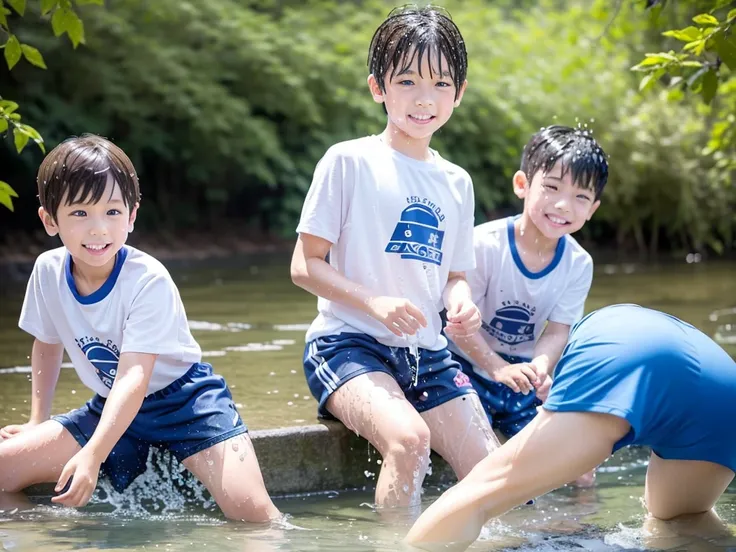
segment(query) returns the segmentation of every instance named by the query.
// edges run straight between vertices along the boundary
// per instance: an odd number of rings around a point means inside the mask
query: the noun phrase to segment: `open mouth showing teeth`
[[[417,122],[421,123],[425,123],[435,118],[434,116],[427,114],[423,114],[421,115],[409,115],[409,118]]]
[[[92,244],[88,245],[84,245],[85,248],[89,250],[94,252],[98,252],[102,251],[106,249],[111,245],[109,244]]]
[[[569,222],[564,219],[550,215],[546,215],[546,216],[549,220],[555,224],[561,225],[565,225],[570,224]]]

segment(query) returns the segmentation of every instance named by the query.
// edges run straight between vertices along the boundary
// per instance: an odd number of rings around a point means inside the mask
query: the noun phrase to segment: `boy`
[[[482,329],[476,336],[455,338],[450,348],[471,380],[493,425],[508,438],[519,432],[536,414],[549,389],[552,371],[566,344],[570,326],[580,319],[592,281],[593,265],[591,257],[570,235],[581,228],[597,209],[607,180],[608,168],[605,153],[587,131],[561,126],[550,126],[536,133],[524,149],[520,170],[513,177],[514,193],[525,201],[522,215],[484,223],[474,229],[476,269],[467,273],[473,300],[478,306],[483,320]],[[592,485],[592,473],[578,482],[582,485]]]
[[[733,479],[736,468],[736,425],[722,421],[736,419],[736,362],[710,338],[691,325],[665,313],[630,304],[605,307],[586,316],[571,331],[569,342],[555,370],[555,380],[541,413],[527,427],[476,466],[467,478],[441,496],[418,520],[407,536],[408,543],[423,550],[465,550],[477,537],[484,523],[526,500],[556,488],[604,461],[612,452],[628,445],[650,446],[652,450],[646,476],[644,495],[649,516],[665,521],[683,515],[703,514],[682,519],[683,524],[717,518],[711,509]]]
[[[319,416],[333,416],[372,443],[383,457],[376,489],[377,506],[403,506],[418,503],[422,481],[428,468],[431,431],[431,447],[448,460],[460,479],[495,446],[493,435],[474,390],[447,349],[438,313],[444,304],[448,312],[448,334],[469,335],[477,331],[481,321],[463,274],[474,267],[472,240],[474,201],[471,179],[465,170],[443,159],[428,146],[433,134],[445,124],[461,101],[466,85],[467,56],[462,36],[448,14],[434,7],[406,7],[393,10],[375,33],[370,46],[368,83],[373,99],[385,107],[387,122],[384,133],[332,145],[319,163],[303,208],[291,269],[293,282],[318,296],[318,315],[307,332],[304,365],[310,390],[319,402]]]
[[[223,378],[212,373],[212,366],[201,362],[201,349],[191,335],[178,290],[163,265],[148,255],[124,244],[132,229],[140,202],[138,178],[130,160],[120,148],[98,136],[88,135],[63,142],[45,157],[38,174],[39,216],[49,236],[59,236],[64,246],[39,255],[29,281],[19,325],[35,338],[32,351],[32,402],[30,422],[0,429],[0,492],[17,492],[34,483],[56,482],[54,502],[73,507],[83,507],[93,494],[100,469],[109,476],[119,492],[145,470],[149,445],[166,448],[203,482],[228,518],[261,523],[281,515],[268,497],[251,443]],[[48,420],[64,349],[83,383],[97,394],[82,408]]]

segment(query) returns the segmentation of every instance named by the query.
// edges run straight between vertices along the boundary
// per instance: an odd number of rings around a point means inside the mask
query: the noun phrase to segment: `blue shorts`
[[[153,446],[168,450],[180,461],[225,440],[248,431],[232,400],[231,394],[223,378],[213,373],[211,364],[199,363],[192,366],[186,374],[165,388],[146,397],[137,415],[102,465],[102,471],[111,481],[116,491],[121,492],[139,475],[145,472],[149,448]],[[86,445],[98,425],[105,402],[101,396],[95,395],[83,407],[53,418],[64,426],[82,447]]]
[[[533,391],[526,395],[515,392],[505,384],[492,381],[477,374],[469,361],[459,355],[453,354],[453,358],[459,363],[464,373],[468,375],[478,395],[493,428],[499,430],[505,437],[510,438],[522,430],[537,414],[537,409],[542,403]],[[498,353],[506,361],[512,364],[529,361],[523,359]]]
[[[694,327],[672,316],[635,305],[614,305],[591,313],[572,328],[569,341],[556,367],[554,381],[544,408],[554,411],[591,412],[612,414],[627,420],[632,427],[627,435],[615,444],[614,451],[628,444],[649,446],[659,456],[665,459],[710,461],[736,470],[736,380],[736,362],[710,338]]]
[[[318,412],[320,417],[333,418],[326,408],[326,403],[332,393],[352,378],[371,372],[381,372],[391,375],[397,382],[408,400],[418,412],[424,412],[460,396],[475,392],[468,378],[446,348],[438,351],[419,349],[419,370],[417,386],[413,386],[412,360],[408,348],[388,347],[364,333],[342,333],[318,338],[306,344],[303,362],[308,385],[312,394],[319,401]]]

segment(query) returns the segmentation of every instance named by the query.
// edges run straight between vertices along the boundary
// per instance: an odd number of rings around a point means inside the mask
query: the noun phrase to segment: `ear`
[[[129,223],[128,232],[133,232],[134,228],[134,223],[136,219],[138,209],[140,205],[137,201],[130,211]]]
[[[519,170],[514,175],[512,180],[514,193],[517,197],[521,199],[525,198],[527,193],[528,189],[529,182],[527,176],[524,172]]]
[[[590,221],[593,215],[596,211],[600,205],[601,201],[600,200],[596,200],[592,205],[590,208],[589,212],[586,219],[588,221]]]
[[[367,81],[373,100],[377,103],[382,103],[385,101],[383,93],[374,75],[372,74],[368,76]]]
[[[52,216],[43,208],[43,207],[39,207],[38,211],[38,215],[48,235],[53,237],[59,233],[58,227]]]
[[[454,103],[454,107],[457,108],[460,104],[464,94],[467,88],[468,81],[466,79],[461,86],[459,92],[457,96],[457,98]]]

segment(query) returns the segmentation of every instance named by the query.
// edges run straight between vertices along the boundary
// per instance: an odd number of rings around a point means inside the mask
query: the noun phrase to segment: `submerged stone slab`
[[[270,494],[275,497],[297,494],[354,489],[373,489],[381,466],[381,456],[366,440],[349,431],[341,423],[325,421],[314,425],[254,431],[250,433],[266,486]],[[455,477],[449,465],[440,457],[433,452],[431,473],[425,480],[425,485],[444,485],[454,482]],[[25,491],[31,496],[50,496],[53,490],[53,484],[31,486]]]

